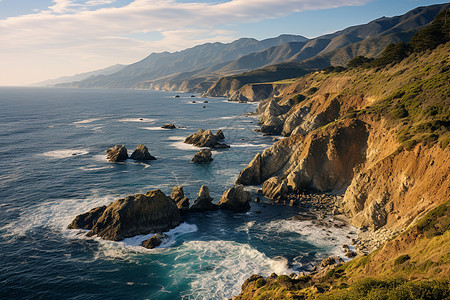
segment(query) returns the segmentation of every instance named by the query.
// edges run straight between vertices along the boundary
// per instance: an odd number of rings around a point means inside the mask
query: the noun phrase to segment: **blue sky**
[[[339,30],[349,26],[362,24],[383,16],[388,17],[403,14],[416,7],[444,3],[448,1],[409,0],[218,0],[51,0],[0,0],[0,76],[0,85],[23,85],[47,79],[84,72],[106,67],[117,63],[128,64],[141,59],[152,52],[176,51],[207,42],[229,42],[242,37],[250,37],[262,39],[288,33],[314,37]]]

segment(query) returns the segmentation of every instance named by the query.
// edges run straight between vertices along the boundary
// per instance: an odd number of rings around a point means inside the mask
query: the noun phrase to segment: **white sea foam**
[[[87,119],[79,121],[73,122],[73,124],[86,124],[98,121],[99,120],[101,120],[101,118],[89,118],[91,119]]]
[[[292,232],[297,233],[305,240],[317,246],[328,248],[329,253],[343,257],[345,260],[344,251],[342,247],[343,244],[350,244],[352,238],[357,238],[356,229],[350,226],[346,226],[339,228],[335,227],[331,219],[328,219],[324,221],[331,225],[325,226],[315,224],[311,221],[281,220],[275,220],[261,226],[264,231],[283,232]]]
[[[99,195],[97,191],[93,191],[92,195],[84,199],[77,198],[63,199],[59,199],[43,203],[37,206],[28,208],[17,218],[10,223],[0,229],[6,230],[7,235],[16,236],[25,235],[27,231],[37,227],[50,228],[55,230],[59,230],[63,232],[70,232],[75,235],[77,231],[69,230],[71,231],[66,230],[67,226],[77,215],[90,210],[95,207],[108,204],[118,198],[122,198],[121,195]]]
[[[167,130],[167,131],[170,130],[172,129],[169,129],[158,127],[140,127],[140,129],[142,129],[154,131],[158,131],[162,130],[160,131]]]
[[[226,299],[239,294],[242,283],[248,278],[250,269],[252,273],[260,274],[267,276],[274,272],[278,274],[288,274],[292,272],[288,267],[286,259],[282,258],[271,259],[262,253],[248,245],[236,243],[237,242],[220,240],[218,241],[191,241],[183,244],[177,251],[178,255],[176,259],[177,263],[174,267],[173,274],[169,274],[176,278],[188,278],[192,289],[182,296],[192,299]]]
[[[48,157],[54,159],[59,159],[71,157],[75,157],[80,155],[84,155],[89,153],[89,151],[85,149],[63,149],[59,150],[54,150],[39,154],[37,155]]]
[[[186,137],[184,136],[170,136],[172,137],[168,137],[167,140],[183,141],[184,141]]]
[[[156,121],[157,121],[157,119],[147,118],[141,118],[137,117],[139,118],[127,118],[119,119],[120,122],[135,122],[148,123],[152,123]]]
[[[85,166],[79,167],[80,170],[87,171],[96,171],[100,170],[113,168],[113,166],[104,166],[92,165],[89,165]]]
[[[258,147],[266,148],[272,146],[268,144],[258,144],[246,143],[242,143],[240,144],[233,144],[229,145],[232,147],[239,148]]]
[[[176,148],[180,150],[190,150],[188,151],[196,150],[198,151],[202,148],[195,147],[194,145],[185,143],[181,141],[177,141],[179,142],[170,143],[169,146]]]

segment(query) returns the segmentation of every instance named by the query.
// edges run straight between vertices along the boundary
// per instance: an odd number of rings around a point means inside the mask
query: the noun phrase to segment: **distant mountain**
[[[165,52],[161,53],[153,53],[142,60],[128,66],[113,74],[105,76],[97,76],[78,82],[63,86],[94,88],[131,88],[136,84],[143,81],[159,79],[174,74],[207,68],[221,63],[233,60],[245,55],[279,45],[295,41],[306,41],[306,37],[293,35],[281,35],[281,36],[260,41],[250,38],[243,38],[230,43],[225,44],[217,42],[205,44],[174,53]]]
[[[210,90],[206,95],[227,96],[225,81],[233,82],[233,87],[238,88],[243,83],[261,79],[263,73],[270,74],[265,81],[280,80],[292,75],[297,68],[297,74],[303,74],[307,70],[319,69],[331,65],[344,65],[352,58],[358,55],[373,57],[377,56],[390,43],[402,41],[408,42],[412,35],[425,25],[429,24],[440,11],[450,7],[450,3],[415,8],[401,16],[379,18],[366,24],[354,26],[309,40],[301,36],[283,35],[276,38],[259,41],[247,38],[238,40],[228,44],[216,43],[209,43],[173,53],[154,53],[142,60],[108,76],[97,76],[62,86],[97,88],[133,88],[195,92],[203,92]],[[282,66],[270,68],[265,72],[264,68],[276,64]],[[249,71],[262,69],[255,78],[254,73]],[[236,82],[236,77],[241,78]],[[221,82],[217,85],[219,78]],[[278,68],[279,73],[275,72]]]
[[[125,65],[117,64],[106,68],[93,71],[84,73],[77,74],[72,76],[65,76],[54,79],[51,79],[31,84],[33,86],[53,86],[58,84],[67,83],[71,83],[71,82],[84,80],[92,76],[105,75],[109,75],[117,72],[121,70],[125,67]]]
[[[363,25],[353,26],[335,33],[326,35],[310,40],[296,53],[290,56],[284,56],[284,63],[272,64],[271,59],[267,59],[268,63],[257,71],[260,76],[254,77],[255,71],[251,71],[222,77],[212,84],[204,96],[229,96],[246,83],[265,82],[290,78],[297,68],[298,77],[307,70],[316,70],[332,65],[345,65],[351,59],[359,55],[370,57],[375,57],[381,53],[389,43],[408,42],[414,33],[430,23],[439,12],[449,8],[450,4],[443,4],[417,8],[403,15],[390,18],[383,17]],[[258,53],[254,53],[240,59],[241,60],[251,59],[255,56],[264,57],[271,57],[268,50]],[[265,80],[261,80],[263,72],[269,74]],[[281,70],[277,75],[272,72],[274,68]]]

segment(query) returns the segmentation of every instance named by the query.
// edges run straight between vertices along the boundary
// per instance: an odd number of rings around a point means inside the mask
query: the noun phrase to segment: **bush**
[[[401,61],[408,56],[409,52],[409,47],[406,43],[402,42],[395,44],[392,43],[387,46],[384,50],[380,56],[373,61],[371,62],[371,66],[378,67],[383,67],[389,64],[393,64],[397,63]]]
[[[362,66],[368,66],[370,62],[374,61],[373,60],[372,58],[368,58],[363,56],[357,56],[350,60],[347,65],[347,68],[354,68]]]
[[[399,265],[404,263],[409,260],[410,260],[410,256],[407,254],[403,255],[401,255],[394,261],[394,265]]]

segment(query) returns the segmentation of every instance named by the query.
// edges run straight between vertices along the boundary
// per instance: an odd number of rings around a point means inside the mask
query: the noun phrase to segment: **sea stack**
[[[122,162],[128,159],[128,155],[126,147],[122,145],[115,145],[115,146],[107,150],[107,159],[112,162]]]

